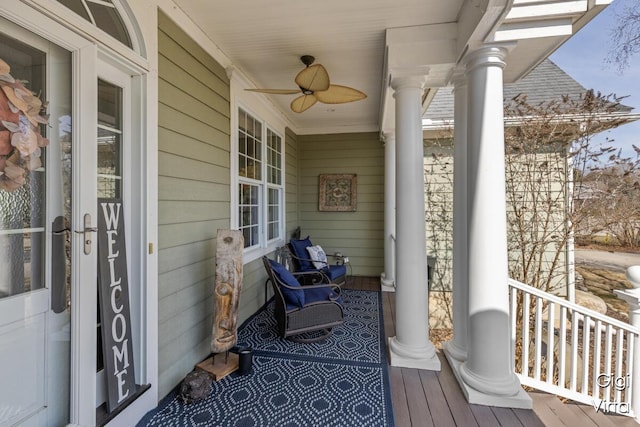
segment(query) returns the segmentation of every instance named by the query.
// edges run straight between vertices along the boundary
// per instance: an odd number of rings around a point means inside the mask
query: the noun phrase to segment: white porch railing
[[[510,313],[512,342],[516,373],[523,385],[531,387],[589,405],[593,405],[596,410],[634,416],[633,399],[639,400],[640,396],[633,396],[631,383],[634,379],[635,372],[639,367],[634,365],[634,353],[640,333],[640,329],[517,281],[510,279]]]

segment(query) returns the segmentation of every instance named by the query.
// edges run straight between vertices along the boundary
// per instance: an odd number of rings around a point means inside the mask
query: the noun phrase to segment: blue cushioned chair
[[[291,273],[279,263],[263,256],[263,262],[274,291],[275,307],[274,311],[279,332],[282,337],[293,341],[305,343],[324,340],[332,334],[332,328],[343,323],[343,309],[339,286],[331,283],[324,283],[318,284],[318,278],[311,281],[316,284],[302,286],[298,278],[313,275],[319,276],[317,272],[311,272]],[[310,332],[317,332],[313,334],[305,334]]]
[[[346,282],[347,272],[346,264],[330,264],[327,262],[323,262],[324,266],[322,268],[318,268],[312,263],[320,261],[313,261],[308,253],[307,248],[314,245],[313,244],[308,236],[303,239],[291,239],[288,246],[292,256],[294,267],[297,272],[307,272],[311,271],[318,272],[326,277],[326,281],[340,285],[342,285]]]

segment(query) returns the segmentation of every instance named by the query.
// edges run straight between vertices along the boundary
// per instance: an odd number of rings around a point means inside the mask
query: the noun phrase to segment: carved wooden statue
[[[241,231],[219,229],[217,233],[216,268],[216,274],[214,292],[214,318],[212,331],[211,350],[213,354],[226,352],[237,343],[237,324],[239,300],[242,286],[243,270],[242,256],[244,245],[244,239]]]

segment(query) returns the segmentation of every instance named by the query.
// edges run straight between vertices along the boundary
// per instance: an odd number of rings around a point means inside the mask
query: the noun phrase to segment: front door
[[[73,419],[74,402],[81,402],[83,370],[77,366],[90,363],[82,359],[80,326],[92,312],[95,321],[95,310],[77,310],[84,303],[81,290],[95,284],[97,247],[90,228],[95,226],[97,144],[82,140],[72,126],[72,118],[78,117],[73,88],[82,86],[74,81],[73,54],[1,18],[0,20],[0,87],[0,186],[0,379],[0,425],[63,426]],[[44,103],[41,113],[50,115],[37,118],[39,108],[31,93]],[[91,363],[95,376],[95,359]]]

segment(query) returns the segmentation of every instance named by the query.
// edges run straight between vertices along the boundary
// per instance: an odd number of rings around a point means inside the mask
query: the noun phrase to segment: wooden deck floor
[[[468,404],[443,354],[438,351],[442,367],[441,372],[404,368],[390,367],[391,388],[396,427],[449,426],[521,426],[525,427],[532,426],[573,426],[588,427],[639,426],[629,417],[605,415],[597,412],[591,406],[576,404],[563,404],[556,396],[540,392],[529,393],[533,400],[533,410],[511,409]],[[395,336],[395,293],[383,293],[383,305],[386,336]],[[380,290],[379,278],[355,276],[348,279],[346,287],[351,289]]]

